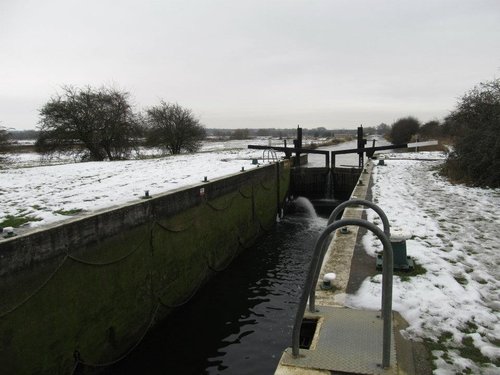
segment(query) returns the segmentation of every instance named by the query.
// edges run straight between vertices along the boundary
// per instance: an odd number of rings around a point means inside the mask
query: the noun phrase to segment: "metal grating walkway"
[[[382,339],[383,321],[378,317],[380,313],[376,311],[355,310],[337,307],[317,306],[320,311],[316,313],[307,313],[305,318],[319,318],[318,326],[319,331],[317,342],[313,343],[310,350],[300,349],[300,354],[298,358],[293,358],[291,348],[287,348],[280,363],[289,366],[334,371],[358,374],[397,374],[396,357],[393,337],[391,341],[391,368],[386,370],[381,368],[382,356]]]

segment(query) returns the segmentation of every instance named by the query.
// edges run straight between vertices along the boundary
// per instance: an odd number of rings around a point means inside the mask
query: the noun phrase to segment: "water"
[[[312,203],[307,198],[303,197],[297,197],[297,198],[293,200],[292,204],[296,205],[295,206],[295,212],[301,213],[299,212],[305,213],[306,216],[313,220],[317,220],[318,217],[315,209]]]
[[[106,374],[170,374],[183,375],[216,374],[231,375],[260,374],[273,374],[284,349],[291,345],[291,335],[296,309],[317,235],[326,225],[326,220],[312,215],[310,211],[284,217],[272,231],[264,236],[257,245],[245,251],[224,271],[220,273],[187,304],[177,310],[147,336],[144,342],[125,360],[107,370]]]

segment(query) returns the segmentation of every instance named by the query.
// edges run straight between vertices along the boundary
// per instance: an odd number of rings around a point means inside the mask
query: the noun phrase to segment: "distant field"
[[[255,138],[250,140],[212,141],[205,141],[199,153],[192,154],[172,155],[162,156],[158,149],[140,149],[133,160],[93,162],[77,162],[69,156],[64,156],[47,159],[34,152],[6,153],[8,160],[0,171],[0,227],[11,226],[27,230],[101,209],[107,208],[140,199],[147,189],[153,195],[201,182],[206,175],[209,180],[245,170],[259,167],[252,162],[255,158],[262,164],[263,150],[249,150],[247,144],[253,144],[283,146],[284,139]],[[322,143],[322,139],[306,139],[305,142]],[[278,153],[278,157],[283,157],[284,153]],[[288,145],[293,144],[292,140],[288,140]],[[28,144],[21,147],[33,147]]]

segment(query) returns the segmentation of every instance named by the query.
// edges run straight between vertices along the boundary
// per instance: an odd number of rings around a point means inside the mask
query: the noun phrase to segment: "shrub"
[[[415,118],[410,116],[411,117],[402,118],[393,123],[391,129],[389,137],[394,144],[401,144],[408,143],[411,139],[413,135],[417,134],[419,129],[420,125],[419,121]]]
[[[500,78],[492,81],[480,84],[464,95],[458,103],[457,107],[445,120],[446,126],[453,130],[455,147],[453,152],[449,155],[443,170],[448,177],[454,180],[477,186],[490,187],[500,187]]]

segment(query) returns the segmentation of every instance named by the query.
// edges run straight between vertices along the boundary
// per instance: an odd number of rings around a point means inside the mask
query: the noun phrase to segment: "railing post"
[[[281,219],[281,208],[280,189],[281,191],[280,177],[281,173],[280,172],[280,163],[278,160],[276,163],[276,181],[277,189],[276,187],[277,201],[277,214]]]

